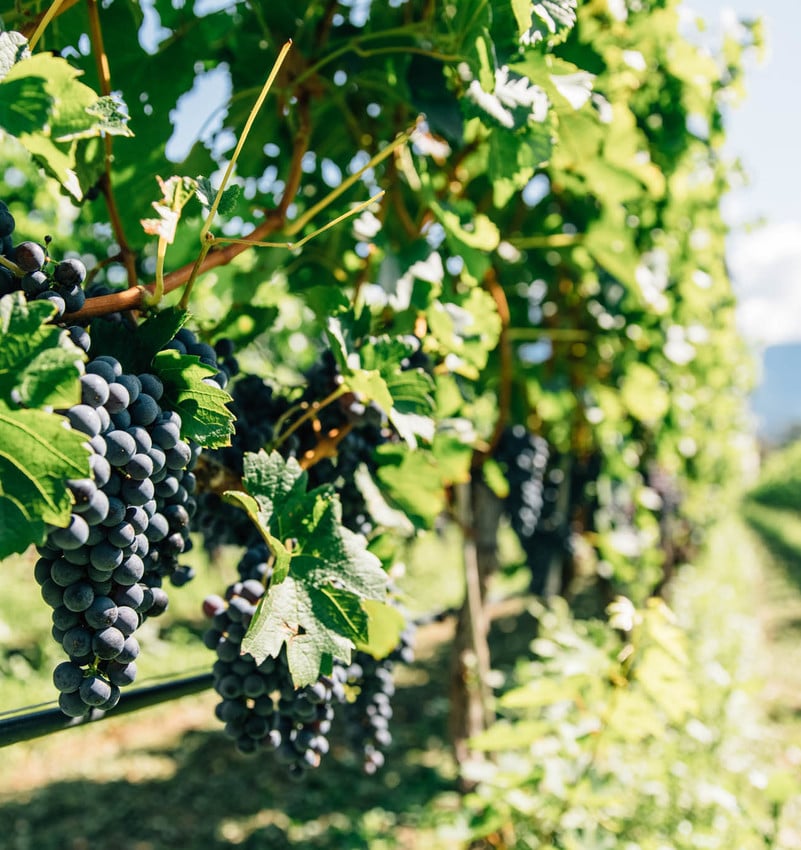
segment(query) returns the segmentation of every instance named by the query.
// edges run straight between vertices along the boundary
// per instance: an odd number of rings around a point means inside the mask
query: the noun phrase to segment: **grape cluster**
[[[277,658],[269,657],[259,664],[249,653],[241,654],[241,642],[272,574],[271,561],[266,545],[259,544],[247,550],[239,565],[240,580],[227,589],[225,597],[209,596],[204,602],[204,613],[213,619],[211,627],[204,635],[204,643],[216,652],[217,658],[213,666],[214,686],[221,698],[215,710],[217,716],[225,725],[225,734],[234,739],[239,751],[248,754],[263,750],[272,751],[277,761],[286,767],[291,778],[302,779],[308,769],[316,767],[329,748],[328,735],[333,717],[333,702],[344,699],[343,672],[339,666],[332,677],[321,677],[314,684],[297,689],[293,685],[284,647]]]
[[[537,527],[543,505],[543,496],[544,478],[549,456],[548,444],[543,438],[533,434],[520,424],[505,430],[497,447],[496,457],[505,468],[509,488],[506,504],[512,526],[521,541],[532,537]]]
[[[598,452],[585,456],[564,456],[552,450],[543,477],[542,506],[537,526],[532,536],[521,539],[531,574],[530,591],[539,595],[550,590],[561,593],[572,579],[574,551],[574,528],[591,533],[595,527],[595,514],[598,508],[597,482],[601,469],[601,457]]]
[[[509,488],[505,506],[512,527],[526,556],[526,562],[531,573],[530,591],[541,595],[545,590],[553,558],[565,550],[569,534],[566,513],[559,507],[559,496],[564,475],[544,439],[532,433],[522,425],[515,425],[503,431],[495,456],[505,469]]]
[[[119,687],[134,681],[139,647],[134,633],[145,617],[160,615],[166,608],[169,600],[162,584],[167,577],[177,586],[191,578],[191,571],[178,563],[179,556],[190,548],[189,523],[195,508],[195,476],[191,471],[200,450],[181,439],[181,418],[175,411],[163,410],[160,404],[164,389],[159,377],[150,373],[126,374],[117,359],[103,355],[89,361],[81,378],[81,402],[65,412],[72,428],[88,436],[91,477],[66,482],[74,502],[68,526],[50,530],[34,571],[44,599],[53,609],[53,638],[62,645],[70,660],[59,665],[53,674],[61,709],[70,716],[80,716],[94,707],[108,710],[119,700]]]
[[[347,741],[354,752],[361,754],[363,768],[366,773],[372,775],[384,765],[384,751],[393,740],[388,726],[393,714],[391,699],[395,692],[394,679],[394,666],[399,661],[408,664],[413,661],[412,630],[407,628],[403,633],[398,647],[386,658],[378,660],[366,653],[360,651],[355,654],[351,663],[345,670],[345,679],[348,691],[354,695],[351,701],[346,702],[343,712]]]
[[[272,751],[277,761],[286,767],[291,778],[302,779],[308,770],[317,766],[330,747],[328,738],[337,705],[341,705],[348,744],[361,756],[365,773],[374,774],[384,763],[383,751],[392,741],[388,722],[392,718],[391,698],[394,693],[393,668],[397,662],[411,663],[412,657],[412,630],[406,630],[397,649],[385,659],[377,660],[363,651],[355,653],[349,665],[335,659],[331,676],[321,676],[315,683],[296,689],[293,684],[284,647],[277,658],[269,657],[259,664],[249,653],[242,654],[241,644],[259,602],[269,585],[272,574],[271,557],[266,544],[258,543],[247,550],[238,565],[239,580],[227,588],[224,598],[213,594],[205,599],[203,609],[212,623],[204,636],[205,645],[216,652],[217,658],[213,666],[214,686],[221,699],[214,711],[240,752],[250,754],[261,750]]]
[[[0,265],[0,296],[22,290],[28,300],[43,299],[53,303],[59,316],[78,311],[83,307],[86,297],[83,287],[87,274],[86,266],[78,259],[69,258],[55,264],[48,271],[49,259],[46,247],[36,242],[27,240],[14,244],[12,235],[15,228],[14,218],[5,202],[0,201],[0,239],[2,256],[17,267],[19,274],[5,265]]]
[[[346,394],[332,403],[322,406],[306,421],[278,445],[278,451],[285,457],[308,459],[318,451],[322,439],[331,443],[331,456],[319,457],[308,469],[310,488],[331,483],[340,496],[343,512],[343,525],[367,536],[374,526],[363,495],[356,484],[354,476],[361,463],[374,468],[373,454],[376,446],[388,439],[388,430],[381,425],[381,416],[375,407],[362,405],[352,394]],[[293,401],[278,393],[271,384],[256,375],[242,375],[233,384],[231,409],[235,417],[235,431],[230,446],[205,455],[207,461],[241,476],[244,455],[269,446],[277,437],[276,427],[280,420],[284,429],[298,417],[331,394],[342,381],[331,351],[325,351],[320,359],[306,374],[306,386],[298,399]],[[242,511],[225,503],[213,491],[200,495],[194,530],[199,531],[208,547],[230,544],[247,546],[258,540],[258,533]],[[239,371],[228,342],[217,343],[217,352],[222,364],[233,375]]]

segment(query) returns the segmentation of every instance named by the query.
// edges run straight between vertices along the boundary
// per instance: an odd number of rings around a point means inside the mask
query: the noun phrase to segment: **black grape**
[[[23,241],[16,245],[14,251],[14,262],[25,272],[34,272],[42,269],[46,261],[46,252],[44,247],[36,242],[28,241]]]
[[[54,633],[70,659],[54,681],[61,690],[60,706],[71,717],[95,708],[110,709],[119,698],[119,687],[133,681],[139,646],[134,634],[144,618],[161,615],[170,601],[162,586],[166,578],[178,586],[191,578],[191,570],[179,564],[179,557],[191,547],[187,529],[194,509],[195,480],[189,468],[197,458],[196,450],[180,438],[181,420],[177,413],[160,409],[163,386],[156,376],[126,374],[116,359],[100,355],[89,362],[81,379],[81,402],[65,412],[72,427],[88,437],[92,477],[66,482],[74,503],[68,526],[50,530],[35,571],[44,600],[53,608]],[[169,477],[175,486],[158,491],[153,479],[166,469],[166,453],[154,445],[153,432],[166,426],[177,438],[171,448]],[[138,422],[122,428],[115,424],[132,406],[131,398],[140,403],[135,412]],[[74,688],[75,668],[81,671],[82,682]]]

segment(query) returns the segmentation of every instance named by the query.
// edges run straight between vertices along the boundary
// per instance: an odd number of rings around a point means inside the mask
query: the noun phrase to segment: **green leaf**
[[[200,362],[200,358],[194,355],[183,355],[171,348],[157,354],[153,361],[152,370],[164,381],[165,395],[171,406],[182,416],[182,434],[209,449],[230,445],[230,436],[234,431],[234,416],[226,406],[232,400],[230,395],[215,384],[205,380],[216,374],[215,369]]]
[[[530,747],[532,744],[543,741],[552,730],[552,725],[546,721],[522,721],[511,723],[504,721],[499,721],[488,729],[470,738],[469,745],[472,749],[487,752],[494,752],[513,751]]]
[[[217,209],[217,214],[224,216],[230,215],[236,209],[236,205],[241,194],[241,188],[237,184],[233,184],[226,187],[223,191]],[[203,206],[207,208],[211,208],[217,193],[209,178],[199,176],[196,180],[195,193],[198,199]]]
[[[277,584],[284,580],[288,572],[291,555],[289,551],[282,542],[269,533],[269,522],[270,512],[263,512],[258,501],[247,493],[240,491],[227,491],[223,496],[224,501],[234,505],[245,511],[253,523],[257,527],[275,558],[272,579],[273,584]]]
[[[384,444],[378,448],[377,455],[379,465],[376,475],[389,499],[401,509],[419,527],[425,528],[431,526],[436,518],[444,509],[446,504],[445,485],[435,460],[430,453],[422,450],[410,452],[402,446]]]
[[[386,576],[377,558],[367,550],[365,540],[342,526],[339,500],[330,488],[320,488],[306,492],[308,477],[294,459],[284,460],[277,452],[246,455],[243,482],[248,493],[227,492],[226,498],[244,507],[281,562],[243,641],[243,651],[249,652],[259,661],[269,656],[276,657],[285,644],[293,682],[298,686],[315,681],[323,670],[329,668],[333,657],[348,661],[356,641],[365,642],[369,639],[368,613],[362,606],[363,599],[383,600],[386,594]]]
[[[497,346],[501,328],[501,324],[496,305],[491,295],[482,289],[473,288],[465,295],[452,296],[450,301],[434,301],[426,314],[430,332],[439,344],[452,372],[474,379],[487,364],[489,354]]]
[[[640,363],[634,363],[629,367],[620,389],[620,397],[622,402],[632,416],[645,423],[655,424],[662,420],[670,407],[670,400],[668,392],[657,373],[647,365]]]
[[[0,32],[0,81],[4,78],[12,67],[21,60],[30,56],[27,38],[18,32],[11,31],[9,32]]]
[[[8,132],[19,137],[34,158],[78,200],[83,198],[82,184],[77,173],[78,141],[107,133],[129,135],[124,107],[120,100],[111,97],[101,98],[89,87],[77,79],[82,72],[73,67],[64,59],[49,53],[39,53],[22,59],[10,67],[0,83],[0,125]]]
[[[357,649],[367,653],[378,659],[384,658],[394,651],[399,645],[402,633],[406,625],[406,619],[399,609],[391,604],[370,600],[364,600],[361,605],[368,617],[368,636],[366,641],[357,643]]]
[[[532,4],[531,13],[531,24],[527,33],[521,33],[521,38],[524,43],[533,44],[543,40],[552,45],[563,42],[577,21],[576,14],[577,0],[541,0]],[[518,24],[522,20],[518,16]]]
[[[187,321],[188,313],[176,307],[170,307],[159,311],[141,324],[132,328],[123,324],[100,320],[92,323],[91,334],[92,346],[90,350],[92,355],[107,354],[116,358],[127,372],[135,374],[149,370],[157,353],[163,349],[174,337]]]
[[[362,402],[375,402],[383,411],[388,413],[393,408],[393,400],[388,388],[386,382],[377,370],[355,369],[349,369],[344,377],[348,387],[359,396]]]
[[[530,122],[523,130],[515,133],[505,132],[495,132],[490,134],[488,141],[488,174],[492,182],[493,190],[493,203],[496,208],[503,208],[511,201],[514,195],[525,187],[533,175],[537,167],[546,162],[550,156],[553,145],[553,130],[549,122]]]
[[[430,377],[421,369],[403,369],[403,361],[415,350],[416,344],[397,337],[382,336],[370,338],[359,347],[353,331],[362,323],[361,317],[356,321],[351,313],[346,313],[328,320],[327,334],[347,387],[359,395],[362,402],[373,402],[384,412],[399,434],[411,448],[417,445],[417,436],[429,441],[433,438],[434,424],[429,415],[433,407],[432,391],[433,383]]]
[[[528,33],[532,26],[533,17],[532,12],[532,4],[531,0],[511,0],[511,4],[517,25],[518,29],[518,40]]]
[[[0,398],[10,403],[13,392],[22,404],[29,407],[68,407],[80,400],[79,364],[83,356],[79,349],[64,339],[63,333],[58,327],[46,323],[55,313],[54,306],[44,301],[27,302],[21,292],[0,298]]]
[[[47,122],[53,101],[46,89],[44,81],[39,78],[25,78],[21,79],[7,80],[0,83],[0,127],[14,137],[39,131]]]
[[[65,526],[69,521],[71,500],[65,485],[65,479],[89,477],[90,473],[86,436],[67,427],[65,418],[54,413],[10,408],[4,400],[0,400],[0,560],[14,553],[22,553],[30,544],[40,544],[45,540],[46,524]]]
[[[100,130],[105,134],[129,137],[134,135],[127,124],[129,117],[125,104],[118,96],[114,94],[100,97],[93,103],[86,107],[88,114],[97,119],[96,128]]]

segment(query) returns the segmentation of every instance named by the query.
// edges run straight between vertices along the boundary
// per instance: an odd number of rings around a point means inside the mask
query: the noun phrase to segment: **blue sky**
[[[750,185],[731,194],[725,206],[727,218],[734,228],[729,244],[729,258],[734,285],[740,300],[740,326],[747,337],[758,346],[784,342],[801,342],[801,106],[801,2],[797,0],[726,0],[686,0],[686,5],[710,23],[710,38],[720,31],[720,19],[733,12],[742,17],[762,17],[766,24],[768,49],[764,63],[749,62],[746,76],[747,100],[727,113],[728,153],[741,159],[749,175]],[[750,230],[746,224],[763,219],[765,224]]]

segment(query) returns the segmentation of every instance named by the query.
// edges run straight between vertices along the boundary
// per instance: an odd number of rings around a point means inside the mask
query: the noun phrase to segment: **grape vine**
[[[396,580],[409,545],[420,535],[449,525],[459,533],[467,587],[456,630],[451,689],[459,763],[494,714],[485,610],[507,521],[522,550],[532,594],[577,596],[599,615],[618,593],[640,602],[659,590],[714,518],[715,493],[737,472],[747,383],[746,355],[736,335],[719,203],[730,177],[719,157],[721,105],[738,82],[739,53],[759,43],[756,28],[747,26],[720,66],[679,35],[675,2],[424,3],[359,4],[304,2],[292,7],[150,8],[168,36],[147,48],[139,4],[119,0],[89,9],[88,26],[75,4],[54,5],[48,15],[31,18],[25,2],[8,11],[0,37],[0,122],[9,161],[0,182],[0,558],[39,548],[33,575],[52,614],[52,636],[66,655],[52,674],[61,708],[69,717],[110,710],[135,678],[139,628],[193,577],[183,557],[193,544],[240,547],[238,577],[204,602],[220,722],[241,753],[268,751],[298,779],[326,755],[336,714],[367,773],[380,769],[391,738],[393,671],[412,660],[411,633]],[[167,160],[171,110],[193,86],[200,56],[210,56],[235,91],[201,140],[176,162]],[[67,215],[52,186],[75,202]],[[688,131],[689,111],[706,132]],[[252,70],[273,65],[265,83]]]

